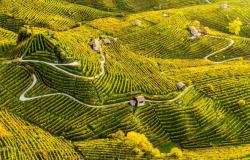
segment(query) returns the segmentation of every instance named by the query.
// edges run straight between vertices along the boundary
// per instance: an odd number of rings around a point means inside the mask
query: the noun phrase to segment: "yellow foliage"
[[[245,105],[246,103],[246,101],[242,99],[241,101],[240,99],[238,103],[240,107]]]
[[[206,35],[211,33],[210,28],[208,27],[201,27],[203,28],[199,31],[202,33]]]
[[[123,131],[121,130],[120,130],[115,133],[111,134],[111,137],[116,139],[120,139],[121,140],[125,138],[125,135]]]
[[[125,143],[128,145],[132,146],[137,147],[142,150],[145,151],[149,152],[155,157],[159,158],[163,156],[159,150],[159,149],[153,147],[153,146],[144,134],[142,134],[131,131],[130,133],[129,131],[125,140]]]
[[[241,30],[242,23],[240,19],[238,18],[236,19],[232,22],[230,22],[228,28],[230,33],[232,33],[236,35],[240,35],[239,34]]]
[[[133,152],[137,155],[141,155],[142,153],[141,149],[140,149],[137,147],[136,146],[133,150]]]
[[[196,20],[192,22],[191,25],[192,26],[197,27],[195,28],[200,28],[201,25],[199,21],[197,20]]]
[[[175,158],[181,158],[183,156],[182,151],[183,150],[178,149],[180,148],[175,147],[173,148],[172,148],[168,156]]]

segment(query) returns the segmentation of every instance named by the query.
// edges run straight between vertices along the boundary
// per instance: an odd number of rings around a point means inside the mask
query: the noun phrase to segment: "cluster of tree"
[[[54,51],[55,55],[60,63],[62,63],[66,61],[67,57],[65,51],[59,46],[61,45],[57,45],[54,47]]]
[[[154,147],[153,145],[144,134],[142,134],[132,131],[127,133],[127,135],[124,135],[126,134],[122,131],[120,130],[113,134],[111,134],[111,136],[112,138],[124,141],[125,144],[129,146],[133,147],[133,151],[136,155],[141,156],[145,154],[148,154],[156,158],[162,158],[167,157],[178,158],[182,157],[182,152],[179,148],[175,147],[171,149],[170,153],[166,154],[167,153],[161,153],[159,149]]]
[[[22,27],[21,28],[19,31],[18,36],[17,43],[19,43],[24,40],[32,36],[32,28],[27,25],[26,25]]]

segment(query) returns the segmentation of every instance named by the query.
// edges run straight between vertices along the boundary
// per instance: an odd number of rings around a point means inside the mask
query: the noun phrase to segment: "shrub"
[[[162,158],[163,156],[159,150],[159,149],[153,147],[153,145],[151,143],[144,134],[142,134],[131,131],[130,133],[129,131],[125,140],[125,143],[130,146],[132,146],[136,148],[136,147],[140,149],[142,151],[148,152],[153,156],[157,158]]]
[[[29,26],[25,26],[23,27],[19,30],[17,42],[18,43],[30,37],[31,37],[32,33],[32,31]]]
[[[142,153],[142,151],[137,147],[136,146],[133,150],[133,153],[137,155],[141,155]]]
[[[67,58],[66,55],[65,51],[62,49],[60,45],[56,45],[54,48],[54,52],[59,61],[60,62],[64,62],[66,59]]]
[[[200,32],[205,35],[209,34],[211,32],[209,27],[202,27],[201,31]]]
[[[246,103],[246,101],[242,99],[241,101],[240,99],[238,103],[240,107],[245,105]]]
[[[183,155],[181,149],[180,149],[176,147],[175,147],[173,148],[172,148],[168,156],[174,158],[181,158]]]
[[[196,28],[200,28],[201,24],[198,20],[193,21],[190,25],[196,27]]]
[[[121,140],[125,138],[125,135],[123,131],[121,130],[119,130],[115,133],[111,134],[111,137],[115,139],[120,139]]]

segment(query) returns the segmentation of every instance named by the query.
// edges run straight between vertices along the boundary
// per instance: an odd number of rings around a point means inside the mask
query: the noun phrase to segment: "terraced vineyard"
[[[249,61],[250,53],[250,0],[233,0],[229,2],[215,0],[80,0],[0,0],[0,159],[24,160],[29,159],[87,160],[114,159],[208,159],[250,159],[250,65]]]

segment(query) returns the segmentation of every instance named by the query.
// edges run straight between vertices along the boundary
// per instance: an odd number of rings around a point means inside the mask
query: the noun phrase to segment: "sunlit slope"
[[[21,1],[1,0],[0,5],[1,12],[0,13],[0,17],[4,18],[0,21],[0,25],[8,29],[18,31],[16,24],[20,25],[25,24],[29,24],[33,25],[52,29],[57,30],[66,30],[75,26],[79,22],[86,21],[94,19],[109,16],[113,14],[103,11],[102,11],[88,7],[74,4],[70,4],[65,2],[55,1],[49,1],[41,0],[37,1],[29,0]],[[10,24],[12,20],[12,24]]]
[[[228,9],[221,9],[219,4],[215,4],[189,7],[181,9],[172,9],[163,11],[149,12],[145,12],[128,16],[124,19],[112,18],[108,18],[98,19],[90,22],[91,26],[100,30],[109,35],[114,37],[118,37],[122,45],[133,52],[144,56],[158,58],[179,58],[184,59],[191,58],[202,58],[211,53],[225,47],[230,43],[229,40],[221,39],[215,37],[207,36],[194,40],[190,40],[191,35],[187,28],[195,21],[199,21],[202,27],[210,27],[211,33],[209,33],[218,37],[226,37],[235,41],[235,45],[218,54],[218,58],[212,56],[215,61],[238,57],[243,57],[248,58],[249,56],[248,52],[249,48],[248,42],[249,40],[247,31],[249,27],[248,22],[249,21],[248,14],[250,12],[247,1],[239,3],[230,3]],[[228,24],[238,17],[241,19],[244,24],[240,33],[241,37],[237,37],[229,35]],[[134,26],[133,22],[139,20],[143,23],[139,26]],[[242,7],[244,12],[239,13]],[[111,25],[114,27],[109,27]]]
[[[241,65],[241,73],[235,68],[234,73],[238,78],[243,77],[240,81],[236,79],[234,83],[239,85],[236,89],[234,84],[230,83],[217,87],[216,83],[211,83],[215,88],[214,92],[209,91],[206,84],[201,82],[209,81],[213,76],[216,81],[217,75],[213,74],[216,68],[210,67],[206,73],[207,76],[202,77],[198,75],[193,77],[193,81],[196,85],[195,89],[190,91],[179,100],[183,102],[180,106],[174,103],[147,103],[146,106],[138,108],[134,114],[130,111],[130,106],[123,104],[100,108],[91,108],[80,104],[64,96],[52,96],[48,98],[42,98],[26,102],[21,102],[13,95],[20,95],[23,91],[31,82],[28,74],[13,66],[7,66],[1,67],[1,73],[5,73],[7,69],[13,72],[4,75],[11,80],[16,77],[11,78],[15,73],[20,78],[16,79],[15,84],[1,81],[3,89],[8,87],[8,91],[3,91],[2,95],[11,101],[11,103],[3,107],[11,111],[17,111],[23,118],[41,126],[52,133],[63,136],[74,141],[92,139],[99,137],[104,137],[120,129],[126,131],[135,130],[146,134],[156,146],[162,146],[169,142],[173,142],[187,148],[206,147],[216,144],[222,145],[227,144],[236,144],[249,141],[249,129],[247,125],[249,121],[249,107],[248,103],[243,107],[239,107],[237,103],[241,99],[249,100],[248,91],[247,79],[243,80],[247,73],[247,65]],[[225,86],[227,90],[232,90],[230,94],[239,89],[245,92],[239,92],[237,96],[228,96],[224,101],[220,100],[227,95],[222,94]],[[36,88],[37,92],[33,92],[28,96],[36,96],[52,92],[48,89],[41,92]],[[224,69],[219,67],[216,69],[225,71],[223,73],[232,72],[231,65],[226,65]],[[182,78],[188,78],[191,73],[186,71],[187,75],[183,74]],[[211,96],[209,94],[214,95],[218,94],[218,98]],[[194,75],[198,73],[190,72]],[[228,83],[232,79],[228,78]],[[208,135],[211,139],[206,139]],[[240,120],[244,117],[244,121]]]
[[[10,31],[6,30],[2,28],[0,28],[0,54],[8,50],[9,48],[14,46],[17,38],[17,34],[14,33]]]
[[[163,75],[157,70],[155,62],[137,55],[129,51],[123,46],[121,44],[114,41],[110,48],[105,49],[105,56],[107,60],[105,67],[105,71],[104,76],[93,80],[91,80],[80,78],[75,78],[59,71],[52,67],[37,63],[31,63],[37,72],[41,74],[41,77],[47,85],[57,90],[62,91],[81,99],[85,99],[90,102],[99,104],[112,103],[111,101],[129,100],[133,95],[143,93],[149,96],[156,95],[166,97],[172,97],[169,93],[176,91],[175,82]],[[86,37],[81,39],[77,38],[80,34],[84,35],[87,31],[83,32],[85,28],[77,28],[79,29],[70,30],[73,32],[56,32],[53,34],[55,38],[53,38],[45,33],[42,35],[36,35],[25,41],[12,50],[8,51],[6,54],[15,58],[17,58],[25,54],[24,59],[29,59],[44,60],[49,62],[53,62],[56,60],[53,51],[55,44],[52,42],[58,43],[69,50],[72,55],[80,61],[81,67],[80,66],[72,68],[73,72],[78,71],[76,73],[87,77],[97,75],[101,69],[100,63],[101,59],[98,53],[92,51],[88,45],[88,41],[92,35],[86,35]],[[75,85],[86,85],[90,87],[89,89],[74,91]],[[62,81],[68,81],[68,86],[61,85]],[[90,92],[94,93],[86,97]],[[62,35],[68,33],[66,37]],[[158,78],[158,82],[154,80]],[[51,78],[55,80],[50,81]]]
[[[56,138],[52,136],[52,135],[33,125],[24,121],[18,117],[5,111],[0,111],[0,138],[1,142],[0,144],[1,148],[0,153],[0,158],[3,159],[44,159],[59,159],[57,158],[66,159],[78,159],[79,157],[73,149],[73,145],[70,144],[65,140],[61,138]]]
[[[118,140],[106,139],[98,139],[100,140],[95,140],[83,142],[79,142],[75,144],[78,146],[83,153],[85,153],[86,157],[92,159],[112,159],[116,157],[118,157],[121,159],[155,159],[152,157],[148,157],[141,155],[137,155],[133,152],[133,148],[131,148],[122,142]],[[237,146],[229,146],[224,147],[222,146],[218,147],[195,149],[184,150],[182,159],[184,160],[195,159],[204,159],[202,160],[211,159],[218,159],[218,158],[222,160],[233,159],[249,159],[249,145],[239,145]],[[172,159],[172,156],[171,158],[168,159]],[[105,150],[102,149],[105,148]]]
[[[131,12],[135,12],[149,10],[155,10],[171,8],[185,7],[188,6],[203,4],[207,4],[209,1],[203,0],[173,0],[169,1],[165,0],[149,0],[151,1],[145,0],[64,0],[66,1],[83,5],[94,7],[99,9],[108,10],[120,11]],[[214,0],[213,0],[210,2],[214,2]]]

